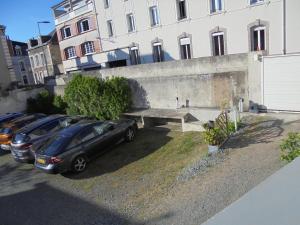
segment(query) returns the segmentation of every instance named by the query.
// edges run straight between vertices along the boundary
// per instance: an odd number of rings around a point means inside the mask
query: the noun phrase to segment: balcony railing
[[[59,16],[56,16],[55,21],[55,25],[61,24],[62,23],[79,16],[85,13],[93,11],[94,7],[93,3],[91,2],[87,4],[78,8],[74,8],[73,10],[63,13],[62,14],[60,10]],[[55,11],[55,9],[53,10]],[[55,14],[55,12],[53,13]]]

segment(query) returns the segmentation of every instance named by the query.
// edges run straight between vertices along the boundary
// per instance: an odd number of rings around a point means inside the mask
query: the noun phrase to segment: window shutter
[[[82,57],[81,45],[79,45],[75,47],[76,51],[76,55],[79,57]]]
[[[89,23],[91,31],[92,30],[96,29],[96,18],[97,17],[93,16],[89,18]]]
[[[100,42],[101,41],[97,40],[95,41],[94,42],[95,52],[98,53],[100,53],[102,51],[101,47]]]
[[[74,36],[78,34],[79,32],[78,33],[77,23],[75,23],[71,25],[71,35]]]
[[[61,50],[61,56],[63,62],[64,60],[65,62],[66,58],[65,50]]]
[[[57,28],[56,30],[57,34],[58,42],[62,41],[62,37],[61,30]]]

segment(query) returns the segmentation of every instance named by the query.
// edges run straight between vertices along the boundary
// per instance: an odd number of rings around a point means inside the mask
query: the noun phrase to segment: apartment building
[[[34,84],[34,81],[32,73],[31,66],[27,50],[28,48],[27,43],[22,42],[14,41],[7,39],[8,45],[13,67],[15,72],[16,82],[17,80],[18,84],[25,85]]]
[[[283,54],[300,52],[300,30],[298,9],[300,8],[300,1],[294,0],[168,0],[86,0],[66,0],[53,8],[57,30],[62,33],[60,43],[64,60],[64,65],[67,71],[85,68],[98,66],[105,67],[113,67],[193,58],[243,53],[254,51],[265,51],[265,54]],[[81,24],[87,18],[89,22],[89,26]],[[81,33],[82,27],[89,27],[86,32]],[[85,51],[92,55],[89,60],[85,55]]]
[[[28,52],[35,84],[44,83],[44,78],[46,77],[58,75],[64,73],[60,51],[57,34],[56,35],[56,31],[52,31],[49,35],[41,36],[35,39],[30,39],[27,44],[28,44]]]
[[[101,63],[105,61],[105,59],[101,58],[101,49],[97,19],[94,2],[91,0],[66,0],[52,7],[55,19],[55,23],[64,67],[66,72],[70,72],[80,70],[87,70],[101,67]]]
[[[227,54],[243,53],[252,51],[263,50],[268,54],[276,54],[300,52],[300,36],[299,17],[300,1],[294,0],[285,1],[281,0],[101,0],[95,1],[101,38],[102,51],[106,53],[109,67],[112,60],[126,60],[127,65],[193,58],[208,56],[217,56]]]
[[[10,55],[8,46],[7,37],[5,33],[6,27],[2,25],[0,25],[0,90],[2,90],[7,89],[12,81],[15,81],[15,75],[14,70],[12,64],[12,60]]]

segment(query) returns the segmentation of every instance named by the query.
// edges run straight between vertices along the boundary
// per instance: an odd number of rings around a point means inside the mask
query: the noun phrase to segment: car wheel
[[[130,142],[134,140],[135,136],[135,130],[133,128],[129,128],[126,133],[126,137],[125,138],[127,142]]]
[[[83,156],[79,156],[75,158],[72,164],[72,168],[73,172],[77,173],[81,173],[82,172],[86,169],[87,165],[87,159]]]

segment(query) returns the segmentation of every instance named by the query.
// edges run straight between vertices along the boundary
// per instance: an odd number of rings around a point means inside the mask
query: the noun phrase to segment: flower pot
[[[208,154],[214,154],[218,152],[219,150],[219,146],[215,145],[208,145]]]

